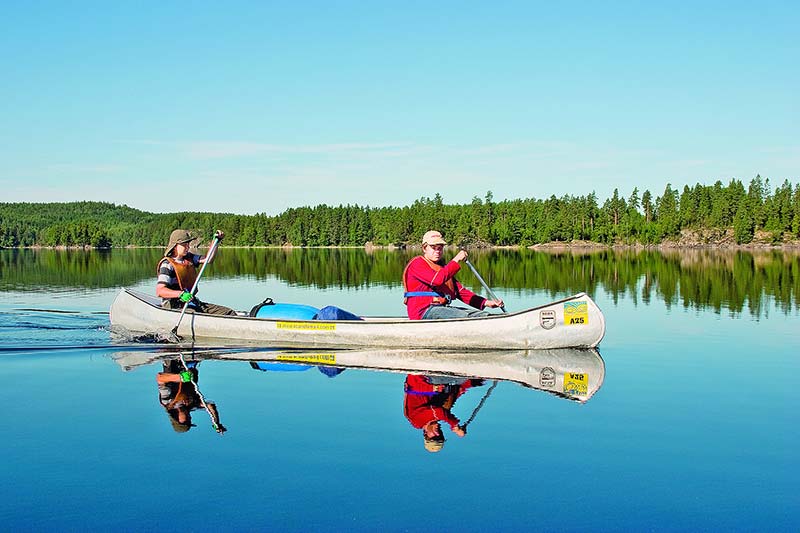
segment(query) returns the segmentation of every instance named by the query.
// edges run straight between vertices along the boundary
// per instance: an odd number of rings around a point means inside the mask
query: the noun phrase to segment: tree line
[[[684,230],[731,230],[737,244],[751,243],[757,231],[766,231],[775,244],[800,237],[800,185],[793,186],[787,179],[773,190],[769,182],[758,175],[746,186],[737,178],[724,185],[720,180],[711,185],[698,184],[678,190],[667,184],[660,196],[634,188],[627,197],[615,189],[611,197],[600,204],[596,194],[494,201],[491,191],[467,204],[445,204],[441,195],[420,198],[411,205],[400,207],[376,207],[349,205],[290,208],[276,216],[202,212],[150,213],[122,205],[99,202],[41,203],[0,203],[0,247],[61,246],[81,246],[98,248],[164,245],[171,230],[179,227],[191,229],[210,238],[215,228],[226,231],[226,244],[245,246],[362,246],[368,242],[378,245],[416,244],[424,232],[432,228],[440,229],[452,244],[515,245],[525,246],[556,241],[591,241],[606,244],[658,244],[677,237]]]

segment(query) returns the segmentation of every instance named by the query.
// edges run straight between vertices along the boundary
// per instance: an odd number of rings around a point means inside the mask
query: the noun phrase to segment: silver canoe
[[[438,350],[408,350],[386,349],[350,350],[342,349],[321,351],[317,350],[189,350],[181,352],[172,347],[150,352],[141,351],[117,352],[111,356],[126,371],[183,355],[188,360],[202,361],[207,360],[250,362],[273,362],[410,374],[449,376],[513,382],[526,387],[539,390],[582,403],[588,401],[602,385],[605,377],[605,363],[596,349],[510,350],[471,352],[450,352]]]
[[[588,295],[581,293],[562,300],[522,311],[479,318],[411,321],[406,318],[384,317],[365,317],[360,321],[336,321],[257,318],[245,316],[217,316],[187,313],[181,322],[178,334],[185,339],[214,341],[216,345],[227,346],[256,343],[276,347],[315,347],[319,348],[384,347],[411,349],[437,348],[447,350],[498,350],[580,348],[590,348],[598,345],[605,333],[605,322],[602,312]],[[167,336],[177,322],[180,312],[161,308],[159,298],[123,288],[113,302],[110,311],[111,330],[123,334],[145,333]]]

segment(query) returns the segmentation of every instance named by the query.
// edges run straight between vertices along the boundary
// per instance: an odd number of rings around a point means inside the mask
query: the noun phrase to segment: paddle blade
[[[178,326],[177,326],[171,330],[169,339],[173,342],[178,343],[182,341],[184,339],[179,335],[177,334],[177,330]]]

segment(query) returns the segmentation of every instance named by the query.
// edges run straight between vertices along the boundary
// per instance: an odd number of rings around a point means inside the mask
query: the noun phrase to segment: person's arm
[[[451,428],[455,428],[459,426],[460,420],[448,409],[441,407],[431,407],[431,409],[435,418],[448,424]]]
[[[450,409],[446,409],[442,407],[433,408],[436,418],[447,423],[450,427],[452,432],[459,437],[464,437],[466,433],[465,429],[460,426],[460,420],[454,415],[452,413]],[[458,395],[463,394],[463,391]]]
[[[492,308],[503,307],[504,303],[502,299],[490,300],[481,296],[477,295],[468,289],[464,288],[462,284],[456,280],[455,282],[460,300],[475,308],[482,310],[487,307]]]
[[[483,310],[487,303],[487,299],[478,295],[466,288],[459,282],[455,282],[458,292],[459,299],[465,303],[477,309]]]
[[[213,247],[214,240],[222,241],[225,235],[222,230],[217,230],[215,233],[215,239],[209,244],[210,252],[208,255],[200,257],[197,263],[206,263],[210,264],[214,259],[216,255],[216,251],[218,247],[216,248]]]
[[[174,273],[171,269],[171,266],[165,258],[159,265],[159,271],[156,289],[156,295],[161,298],[166,299],[173,299],[180,298],[183,292],[182,290],[176,290],[168,288],[168,284]]]
[[[162,298],[167,299],[176,299],[181,297],[184,291],[180,290],[176,290],[170,289],[165,285],[158,282],[156,290],[156,295]]]
[[[212,420],[212,424],[218,433],[223,433],[227,431],[227,429],[220,421],[219,414],[215,403],[211,402],[206,403],[207,408]]]
[[[477,295],[471,291],[464,288],[456,279],[455,283],[458,291],[458,296],[460,300],[475,308],[482,310],[486,307],[494,308],[495,307],[503,307],[503,302],[501,299],[495,300],[491,300]],[[460,250],[458,254],[453,259],[453,261],[459,263],[467,258],[468,255],[466,250]]]
[[[424,258],[419,257],[410,264],[408,271],[408,275],[416,279],[429,286],[437,286],[443,284],[455,276],[460,269],[460,263],[453,261],[447,263],[441,270],[437,271],[433,270],[427,263]]]

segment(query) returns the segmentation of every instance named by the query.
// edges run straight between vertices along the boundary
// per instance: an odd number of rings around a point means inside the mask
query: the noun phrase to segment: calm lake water
[[[109,333],[107,311],[120,286],[153,292],[159,250],[115,250],[111,252],[0,250],[0,395],[5,431],[1,441],[0,518],[4,530],[317,530],[484,531],[693,530],[796,531],[800,528],[798,414],[800,258],[792,253],[650,252],[543,253],[507,251],[474,253],[473,263],[511,311],[535,306],[582,291],[590,293],[606,315],[607,333],[597,352],[487,354],[488,362],[456,354],[443,360],[402,355],[381,370],[343,366],[347,353],[277,354],[268,347],[254,351],[177,351],[167,345],[132,343]],[[359,314],[402,315],[401,278],[406,252],[347,250],[222,250],[201,284],[202,299],[247,311],[266,297],[314,306],[335,305]],[[438,363],[439,389],[463,392],[449,409],[468,429],[463,439],[444,426],[445,444],[436,454],[427,450],[421,433],[404,414],[405,382]],[[195,369],[200,392],[215,405],[226,432],[218,435],[202,407],[191,411],[191,426],[174,421],[161,403],[174,400],[175,390],[158,387],[157,373],[176,370],[181,356]],[[547,381],[577,368],[590,379],[584,395],[555,390]],[[481,288],[466,268],[459,277],[466,286]]]

